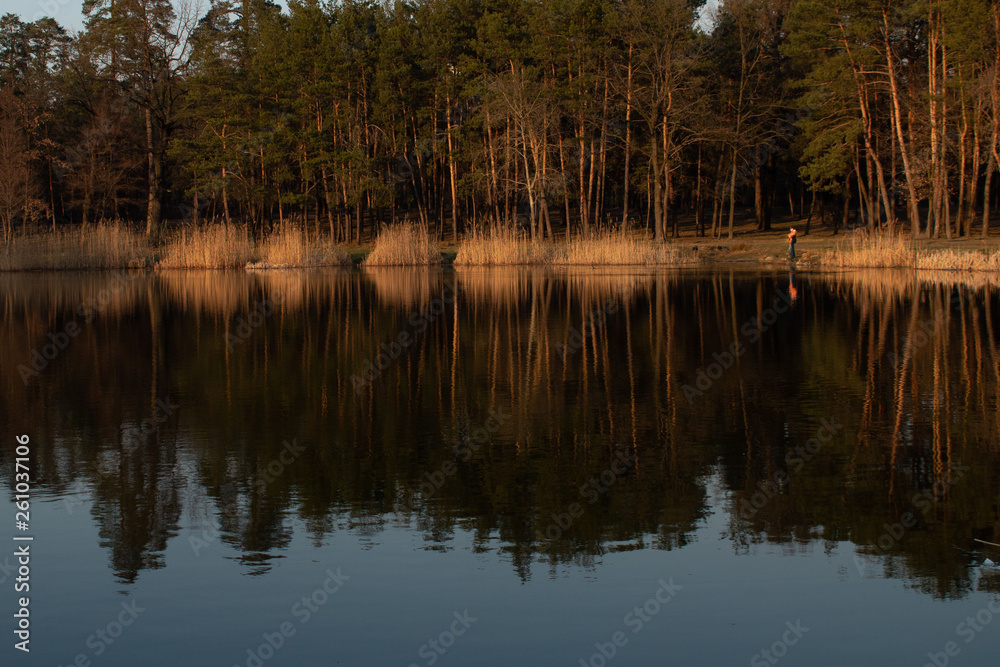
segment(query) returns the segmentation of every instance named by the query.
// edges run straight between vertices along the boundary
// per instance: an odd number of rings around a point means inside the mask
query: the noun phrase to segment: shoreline
[[[416,255],[408,251],[413,239],[427,233],[416,228],[401,242],[382,243],[382,236],[368,244],[335,244],[324,238],[314,239],[296,230],[281,230],[257,242],[239,230],[209,229],[191,234],[184,232],[158,244],[121,225],[96,226],[87,230],[44,232],[18,237],[8,248],[0,248],[0,273],[129,270],[165,271],[186,270],[226,270],[259,271],[346,268],[449,266],[457,268],[536,267],[599,268],[699,268],[719,266],[821,270],[869,269],[908,269],[917,271],[1000,272],[1000,236],[985,238],[932,239],[878,234],[871,236],[853,231],[834,234],[828,229],[813,230],[807,235],[800,230],[795,259],[787,259],[786,222],[770,230],[740,229],[733,239],[685,236],[654,242],[643,230],[600,232],[587,239],[533,241],[507,232],[485,236],[473,232],[457,243],[436,241],[424,235],[424,251]]]

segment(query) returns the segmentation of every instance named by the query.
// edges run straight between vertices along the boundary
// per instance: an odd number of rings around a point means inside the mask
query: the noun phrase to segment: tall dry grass
[[[948,249],[922,251],[918,253],[916,269],[938,271],[944,270],[953,271],[957,270],[968,271],[1000,271],[1000,252],[994,251],[990,254],[980,250],[957,251]]]
[[[383,228],[377,236],[372,252],[362,261],[362,266],[411,266],[437,264],[441,262],[441,255],[429,235],[425,226],[403,224]]]
[[[621,228],[603,232],[589,238],[574,239],[568,244],[558,244],[549,263],[561,265],[623,266],[678,265],[692,262],[696,259],[693,251],[654,241],[644,236]]]
[[[836,267],[869,268],[889,268],[912,267],[916,266],[916,248],[912,240],[891,232],[883,232],[867,235],[855,234],[848,243],[838,244],[835,250],[829,253],[824,260],[824,264]]]
[[[922,270],[945,271],[1000,271],[1000,252],[989,253],[979,250],[919,249],[913,239],[888,232],[854,236],[848,244],[839,244],[835,250],[827,254],[822,263],[828,266],[851,268],[914,268]]]
[[[474,230],[461,246],[455,260],[455,265],[474,266],[528,265],[632,266],[637,265],[678,265],[696,261],[692,250],[655,242],[641,234],[622,228],[603,231],[587,238],[578,238],[566,243],[559,241],[533,241],[517,234],[511,227]]]
[[[349,265],[351,261],[348,253],[334,243],[326,241],[310,241],[304,231],[293,227],[286,227],[276,231],[267,237],[261,245],[259,251],[259,260],[246,266],[251,269],[270,268],[296,268]]]
[[[513,226],[492,226],[488,228],[476,227],[469,232],[459,248],[454,264],[460,266],[503,266],[544,264],[551,253],[550,245],[532,241],[519,235]]]
[[[152,250],[144,234],[118,221],[85,226],[71,231],[46,232],[14,237],[10,245],[0,248],[0,271],[102,269],[140,268],[150,265],[152,258]]]
[[[216,225],[179,231],[159,250],[151,245],[144,233],[119,222],[111,222],[65,231],[35,233],[16,237],[6,246],[0,245],[0,271],[143,268],[155,265],[159,268],[211,269],[339,266],[351,263],[349,254],[334,243],[323,240],[309,240],[305,233],[298,229],[286,228],[273,233],[259,245],[252,240],[244,228]]]
[[[157,267],[169,269],[182,268],[217,268],[221,269],[234,268],[242,268],[256,259],[256,246],[245,230],[235,226],[214,225],[206,227],[180,231],[165,247]]]

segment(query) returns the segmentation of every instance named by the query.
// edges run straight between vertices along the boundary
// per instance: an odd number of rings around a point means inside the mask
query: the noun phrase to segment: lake
[[[57,273],[0,275],[1,472],[4,483],[0,607],[6,619],[4,665],[402,665],[936,665],[995,665],[1000,647],[1000,573],[987,562],[999,560],[1000,505],[1000,282],[993,276],[877,272],[809,273],[724,267],[698,270],[408,269],[259,272]]]

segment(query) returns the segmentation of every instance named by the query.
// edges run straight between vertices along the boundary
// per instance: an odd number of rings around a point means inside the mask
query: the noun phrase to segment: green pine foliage
[[[5,231],[116,219],[131,221],[155,236],[162,221],[241,225],[257,236],[287,222],[340,242],[368,242],[385,223],[417,222],[448,241],[481,224],[501,226],[538,238],[572,237],[625,223],[648,227],[656,239],[683,233],[732,233],[734,216],[753,209],[760,229],[769,229],[772,209],[802,217],[802,202],[857,212],[870,228],[908,223],[916,234],[958,236],[987,231],[1000,159],[1000,8],[987,0],[848,0],[834,4],[812,0],[725,0],[716,6],[690,0],[487,0],[347,1],[291,0],[285,9],[267,0],[215,0],[198,16],[179,13],[167,0],[131,1],[86,0],[86,29],[71,37],[50,18],[28,23],[10,13],[0,19],[0,135],[11,154],[0,170],[0,210]]]

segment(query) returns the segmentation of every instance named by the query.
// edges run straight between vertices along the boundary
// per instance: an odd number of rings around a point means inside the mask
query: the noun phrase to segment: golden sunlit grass
[[[520,236],[512,226],[493,226],[488,229],[479,227],[472,229],[460,246],[454,262],[456,266],[503,266],[537,264],[544,264],[551,250],[548,246]]]
[[[429,235],[426,228],[422,226],[405,224],[383,228],[377,236],[373,250],[362,263],[363,266],[411,266],[435,264],[441,262],[441,255]]]
[[[601,233],[587,239],[575,239],[568,244],[557,244],[555,253],[549,261],[553,264],[566,265],[620,266],[625,265],[677,265],[691,262],[696,259],[692,250],[657,242],[639,235],[632,234],[622,228]]]
[[[837,248],[825,255],[824,264],[836,267],[871,268],[915,267],[916,261],[916,249],[912,240],[893,233],[886,232],[869,235],[856,235],[846,244],[838,244]]]
[[[9,245],[0,245],[0,271],[111,269],[156,267],[166,269],[256,269],[346,266],[352,261],[347,249],[323,237],[313,238],[298,228],[287,225],[260,242],[254,242],[244,227],[216,225],[175,231],[161,247],[149,241],[141,229],[117,221],[53,232],[47,231],[15,236]],[[472,267],[529,266],[679,266],[699,261],[695,244],[682,242],[656,243],[640,230],[616,229],[599,231],[585,239],[532,241],[510,224],[471,229],[458,247],[454,265]],[[833,247],[817,249],[826,268],[906,268],[927,271],[1000,272],[1000,249],[979,246],[934,248],[940,241],[915,240],[908,236],[886,232],[869,235],[857,234]],[[423,226],[401,225],[383,228],[363,266],[431,266],[441,261],[441,252]],[[774,243],[772,238],[754,239],[757,245]],[[731,250],[756,247],[742,243],[733,245]]]
[[[164,248],[158,267],[170,269],[181,268],[242,268],[255,259],[256,253],[255,244],[244,229],[233,226],[216,225],[192,230],[182,230]]]
[[[931,270],[938,271],[947,270],[952,271],[956,270],[975,271],[1000,271],[1000,254],[996,251],[989,254],[981,250],[959,251],[947,249],[922,251],[918,253],[916,268],[923,270]]]
[[[248,264],[247,268],[253,269],[274,268],[293,268],[349,265],[351,262],[349,254],[332,242],[320,241],[310,241],[302,230],[286,227],[273,233],[264,240],[259,251],[259,261]]]
[[[824,264],[828,266],[858,268],[893,268],[904,267],[937,271],[1000,271],[1000,256],[997,252],[989,253],[979,250],[919,249],[911,238],[887,232],[868,235],[857,235],[847,244],[839,244],[836,249],[825,254]]]
[[[644,236],[623,229],[607,230],[586,238],[576,238],[567,243],[560,241],[533,241],[518,235],[511,227],[500,229],[474,230],[460,248],[455,260],[455,265],[476,266],[526,265],[632,266],[637,265],[677,265],[696,261],[693,250],[656,242]]]
[[[144,234],[120,222],[109,222],[68,231],[47,232],[15,237],[9,246],[0,248],[0,270],[7,271],[73,269],[104,269],[139,268],[149,265],[151,253],[149,244]]]
[[[142,268],[155,265],[159,268],[170,269],[297,268],[302,267],[337,266],[350,264],[350,257],[346,250],[327,240],[310,240],[300,229],[288,228],[275,232],[258,246],[242,227],[217,225],[179,231],[169,238],[163,248],[155,249],[143,232],[118,222],[83,227],[68,231],[44,232],[15,237],[9,246],[0,246],[0,271]]]

